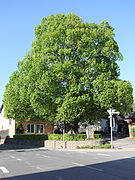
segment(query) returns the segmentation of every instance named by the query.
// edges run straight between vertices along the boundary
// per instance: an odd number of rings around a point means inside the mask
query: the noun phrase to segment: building
[[[16,126],[15,120],[5,118],[4,115],[4,106],[2,105],[0,109],[0,136],[9,136],[11,138],[16,134],[43,134],[54,133],[54,126],[48,122],[44,122],[43,120],[43,122],[39,121],[35,122],[36,121],[23,122],[19,128],[17,127]]]
[[[23,133],[26,134],[46,134],[50,133],[50,134],[54,133],[54,126],[50,124],[47,122],[43,122],[39,121],[37,122],[33,121],[35,122],[29,121],[31,122],[24,122],[22,123]]]
[[[0,108],[0,136],[8,136],[12,138],[13,136],[14,134],[15,136],[15,120],[5,118],[4,115],[4,108],[3,104]]]
[[[132,107],[132,112],[128,115],[125,117],[125,121],[127,121],[129,129],[129,134],[130,138],[131,138],[135,137],[135,102]]]

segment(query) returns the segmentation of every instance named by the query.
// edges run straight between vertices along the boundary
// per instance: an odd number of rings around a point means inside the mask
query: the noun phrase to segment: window
[[[36,127],[36,133],[43,133],[44,126],[42,125],[44,124],[37,124]]]
[[[9,125],[13,124],[12,123],[12,120],[10,118],[9,120]]]
[[[27,133],[40,133],[40,134],[44,133],[44,125],[42,124],[27,124]]]
[[[27,133],[34,133],[34,124],[27,124]]]

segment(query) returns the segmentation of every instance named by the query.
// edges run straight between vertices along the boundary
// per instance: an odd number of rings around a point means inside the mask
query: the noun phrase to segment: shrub
[[[74,140],[78,141],[76,140],[80,141],[79,140],[81,141],[86,140],[87,136],[86,134],[74,134]]]
[[[82,141],[85,140],[87,136],[85,135],[87,134],[64,134],[64,136],[61,134],[44,134],[40,135],[36,134],[18,134],[13,136],[15,137],[13,138],[18,139],[23,139],[28,140],[26,139],[31,140],[58,140],[73,141],[80,141],[78,140]]]
[[[109,144],[104,144],[102,145],[92,146],[86,145],[88,146],[78,146],[75,148],[80,149],[96,149],[101,148],[101,149],[105,148],[106,149],[111,148],[111,145]]]
[[[102,137],[102,135],[100,134],[94,134],[94,138],[97,139],[101,139]]]
[[[86,140],[87,137],[86,134],[64,134],[64,140],[67,141],[82,141]]]
[[[61,134],[48,134],[47,137],[48,135],[48,140],[63,140],[63,135]]]

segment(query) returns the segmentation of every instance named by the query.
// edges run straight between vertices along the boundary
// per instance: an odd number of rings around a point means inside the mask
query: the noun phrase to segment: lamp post
[[[113,148],[113,129],[111,128],[115,127],[115,124],[113,124],[113,115],[115,114],[119,115],[119,112],[116,112],[114,108],[113,110],[112,108],[106,111],[109,113],[110,122],[111,134],[111,148]]]

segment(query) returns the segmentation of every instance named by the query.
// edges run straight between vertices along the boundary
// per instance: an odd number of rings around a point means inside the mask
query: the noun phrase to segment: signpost
[[[115,114],[119,115],[119,112],[116,112],[114,108],[113,110],[112,108],[106,111],[109,113],[110,122],[111,134],[111,148],[113,148],[113,132],[112,128],[115,127],[115,123],[113,123],[113,115]]]

